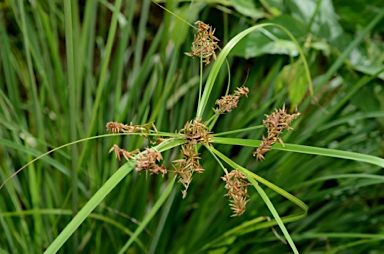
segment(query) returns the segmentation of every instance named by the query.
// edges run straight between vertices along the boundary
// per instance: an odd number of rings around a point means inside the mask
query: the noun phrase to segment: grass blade
[[[138,235],[142,232],[147,225],[155,215],[159,209],[167,199],[171,192],[176,179],[175,176],[170,182],[167,187],[162,194],[158,199],[149,213],[141,223],[139,227],[136,230],[127,242],[122,248],[119,252],[119,254],[125,253],[132,243],[136,240]]]
[[[75,60],[73,40],[73,34],[72,11],[71,0],[66,0],[68,1],[64,1],[64,8],[66,49],[67,64],[68,74],[68,90],[69,118],[68,120],[70,128],[69,134],[70,138],[70,142],[77,139],[76,121],[78,112],[77,107],[76,93],[75,72]],[[78,211],[78,190],[77,186],[78,182],[78,172],[77,168],[78,158],[78,153],[77,144],[74,144],[71,148],[71,165],[72,169],[71,174],[71,180],[74,187],[72,189],[72,210],[75,215]],[[73,239],[74,250],[75,252],[78,245],[78,235],[75,230],[75,233]]]
[[[230,165],[235,169],[239,170],[246,175],[248,179],[256,189],[272,214],[283,233],[290,245],[294,253],[298,253],[297,249],[294,243],[283,222],[273,205],[264,191],[258,184],[256,181],[258,181],[266,185],[277,192],[290,200],[303,209],[304,213],[295,216],[295,219],[300,219],[306,216],[308,208],[304,203],[284,190],[278,187],[253,173],[237,164],[221,153],[212,147],[207,148],[210,150]]]
[[[54,240],[44,253],[48,254],[53,253],[57,253],[61,247],[68,239],[73,233],[82,223],[96,207],[123,178],[128,174],[135,168],[135,164],[132,162],[128,162],[118,169],[116,173],[111,176],[107,181],[94,195],[87,203],[77,214],[58,236]]]
[[[305,154],[320,155],[351,160],[363,162],[379,166],[384,168],[384,159],[375,156],[346,151],[343,151],[334,149],[314,147],[294,144],[289,144],[285,143],[285,147],[280,144],[274,144],[271,149],[277,150],[293,152],[301,153]],[[257,140],[243,139],[233,138],[213,137],[212,140],[213,142],[221,144],[226,144],[246,146],[253,147],[257,147],[261,144],[261,140]]]
[[[136,166],[134,162],[129,161],[117,170],[105,183],[92,197],[64,229],[55,239],[44,253],[48,254],[51,253],[56,253],[60,248],[96,207],[116,186],[119,182],[131,172]],[[183,140],[173,140],[162,143],[156,147],[159,152],[170,149],[183,143]]]

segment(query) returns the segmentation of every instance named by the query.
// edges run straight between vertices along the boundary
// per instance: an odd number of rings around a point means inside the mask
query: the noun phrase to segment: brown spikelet
[[[264,125],[268,131],[268,137],[263,137],[262,142],[253,154],[257,158],[255,159],[261,161],[264,159],[264,155],[271,149],[272,145],[278,141],[280,144],[284,146],[283,140],[279,137],[282,133],[284,129],[289,130],[293,129],[290,126],[291,122],[301,114],[297,111],[297,107],[294,114],[288,114],[285,109],[285,105],[283,105],[283,108],[278,110],[277,109],[270,115],[266,115],[267,119],[262,121]]]
[[[211,141],[212,134],[210,133],[206,124],[201,122],[201,119],[196,119],[191,121],[190,121],[185,124],[184,128],[179,131],[180,134],[184,135],[185,139],[189,141],[190,145],[191,144],[203,143],[208,145]]]
[[[188,143],[181,145],[181,153],[183,157],[182,159],[174,160],[173,163],[174,171],[179,177],[178,181],[184,186],[184,190],[182,190],[183,198],[185,198],[194,173],[203,173],[204,171],[203,167],[199,163],[200,158],[195,145],[200,144],[210,145],[212,135],[209,131],[207,126],[199,119],[195,119],[186,123],[183,129],[179,130],[179,134],[183,135],[184,139],[189,142]]]
[[[109,151],[109,153],[113,151],[115,152],[116,158],[119,158],[117,159],[121,160],[121,155],[123,155],[123,156],[127,161],[131,159],[134,159],[134,156],[140,152],[138,149],[135,150],[131,152],[129,152],[125,150],[120,148],[116,145],[116,144],[112,146],[112,147]]]
[[[187,194],[187,191],[192,180],[193,173],[202,173],[205,171],[200,164],[199,161],[200,158],[198,153],[195,152],[195,145],[188,143],[182,145],[181,150],[183,157],[182,159],[174,160],[173,165],[175,172],[179,177],[178,183],[179,182],[184,186],[184,190],[182,190],[183,198],[185,198]]]
[[[244,86],[241,87],[237,88],[237,89],[234,94],[237,96],[241,96],[239,97],[243,96],[248,97],[249,90],[250,89]]]
[[[229,173],[222,177],[222,178],[226,183],[225,187],[229,192],[224,196],[228,196],[230,200],[230,206],[233,211],[232,217],[235,216],[239,216],[245,212],[247,202],[250,200],[246,198],[250,197],[247,192],[247,186],[250,184],[245,181],[246,177],[245,175],[236,169]]]
[[[157,174],[162,173],[163,177],[167,172],[167,171],[164,165],[160,166],[157,163],[161,161],[163,159],[161,153],[157,150],[153,148],[145,148],[145,151],[141,153],[140,154],[139,158],[136,163],[136,169],[134,169],[138,172],[145,170],[147,174],[149,173],[153,174]]]
[[[132,125],[132,123],[129,125],[124,124],[115,122],[108,122],[106,125],[107,130],[113,133],[132,133],[146,130],[143,126],[139,125]]]
[[[216,55],[215,51],[217,48],[217,41],[219,41],[220,40],[213,35],[215,31],[212,27],[205,23],[201,21],[198,21],[194,23],[198,25],[198,31],[196,35],[194,35],[194,40],[192,44],[192,52],[188,53],[184,53],[187,55],[191,57],[201,57],[203,60],[203,64],[204,62],[206,66],[209,64],[212,57],[215,61],[216,59]]]
[[[215,110],[214,108],[215,113],[221,114],[225,114],[227,112],[231,112],[232,110],[238,106],[238,104],[240,97],[245,96],[247,97],[249,90],[247,87],[242,86],[235,91],[233,95],[231,94],[224,96],[221,97],[221,99],[216,100],[216,105],[218,105],[218,106]]]
[[[167,172],[167,171],[163,164],[161,167],[158,163],[163,159],[161,153],[155,149],[146,148],[144,152],[140,153],[140,150],[137,149],[131,152],[125,150],[120,148],[115,144],[108,152],[114,152],[117,158],[120,160],[122,155],[127,161],[132,160],[136,162],[136,172],[146,171],[146,173],[157,174],[161,173],[163,177]]]
[[[153,132],[158,133],[157,129],[153,122],[141,125],[133,125],[132,122],[129,125],[116,122],[107,122],[106,127],[107,131],[114,133],[140,133],[140,135],[148,139],[149,139],[148,135],[146,134],[151,133],[150,127],[154,128],[153,129]]]

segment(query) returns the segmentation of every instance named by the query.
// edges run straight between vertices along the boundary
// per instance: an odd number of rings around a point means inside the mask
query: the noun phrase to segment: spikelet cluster
[[[153,148],[145,148],[145,152],[141,152],[137,149],[131,152],[129,152],[119,147],[115,144],[108,152],[114,152],[117,158],[120,160],[122,155],[127,161],[131,160],[135,161],[136,165],[135,169],[137,172],[146,171],[146,174],[150,173],[151,174],[157,174],[161,173],[163,177],[167,172],[167,171],[163,164],[161,167],[158,163],[163,159],[160,152]]]
[[[106,125],[107,131],[109,131],[113,133],[129,133],[142,132],[148,129],[145,125],[145,127],[141,125],[132,125],[132,123],[129,125],[116,122],[108,122]]]
[[[116,157],[120,160],[123,156],[127,161],[131,160],[135,161],[136,165],[136,172],[146,171],[146,174],[157,174],[161,173],[163,177],[167,172],[167,171],[163,164],[161,167],[158,163],[162,160],[162,156],[160,152],[153,148],[145,148],[145,151],[141,152],[137,149],[133,151],[129,152],[115,144],[108,152],[114,152]],[[106,125],[107,130],[113,133],[135,133],[140,132],[141,135],[148,138],[147,133],[151,132],[149,126],[153,126],[152,127],[156,133],[158,131],[153,123],[142,125],[133,125],[131,122],[130,125],[114,122],[108,122]]]
[[[134,159],[137,154],[141,152],[137,149],[131,152],[129,152],[124,149],[120,148],[115,143],[109,151],[109,153],[114,152],[117,159],[118,157],[119,161],[121,160],[121,156],[123,156],[128,162],[130,159]]]
[[[295,119],[301,114],[296,109],[294,114],[288,114],[285,109],[285,104],[282,109],[276,110],[270,115],[266,115],[267,119],[262,121],[264,125],[268,131],[268,137],[263,137],[262,142],[253,154],[256,158],[256,160],[264,160],[264,155],[271,149],[272,145],[278,141],[283,146],[285,145],[280,137],[284,129],[289,130],[293,129],[290,126],[291,122]]]
[[[185,139],[189,141],[189,144],[194,145],[199,143],[203,143],[207,145],[209,145],[211,140],[212,134],[210,133],[206,124],[201,122],[201,119],[196,119],[190,121],[185,124],[184,128],[179,131],[180,132],[178,133],[183,135]]]
[[[226,182],[225,188],[229,192],[224,196],[228,196],[230,200],[230,206],[233,212],[232,216],[239,216],[245,212],[247,202],[250,200],[248,198],[247,187],[249,184],[243,179],[246,179],[246,176],[238,170],[236,169],[222,177],[222,180]]]
[[[226,112],[230,112],[235,108],[238,106],[239,99],[243,96],[247,97],[249,90],[247,87],[242,86],[235,91],[234,94],[230,94],[225,96],[222,96],[221,99],[216,100],[216,105],[218,105],[218,107],[214,109],[215,113],[221,114],[225,114]]]
[[[136,169],[134,169],[138,172],[145,170],[147,175],[149,174],[147,173],[153,174],[157,174],[161,173],[163,177],[167,172],[167,171],[164,165],[160,166],[157,164],[163,159],[161,153],[157,150],[153,148],[145,148],[145,152],[140,153],[139,158],[136,162]]]
[[[181,146],[181,150],[183,157],[182,159],[176,160],[173,161],[173,166],[175,170],[175,175],[176,173],[179,177],[178,183],[179,182],[184,186],[184,190],[182,190],[182,195],[184,199],[187,194],[188,189],[191,182],[193,173],[203,173],[204,171],[203,167],[200,165],[199,160],[200,159],[199,154],[195,152],[195,145],[193,145],[188,143]]]
[[[188,143],[181,145],[181,153],[183,157],[182,159],[172,161],[175,172],[179,177],[179,182],[184,186],[184,190],[182,190],[183,198],[185,198],[187,194],[187,191],[192,180],[193,173],[203,173],[204,171],[203,167],[199,164],[199,153],[197,153],[197,149],[196,145],[199,143],[203,143],[209,145],[211,138],[211,134],[208,130],[208,128],[200,119],[196,119],[186,123],[183,129],[178,132],[185,137],[183,138],[188,141]]]
[[[219,41],[219,39],[214,36],[215,29],[213,29],[213,31],[211,26],[201,21],[198,21],[194,23],[198,25],[198,30],[197,34],[194,35],[194,40],[192,44],[192,52],[188,53],[184,53],[187,55],[191,57],[201,57],[203,62],[207,66],[210,62],[212,57],[215,61],[216,59],[216,55],[215,51],[217,48],[217,41]]]

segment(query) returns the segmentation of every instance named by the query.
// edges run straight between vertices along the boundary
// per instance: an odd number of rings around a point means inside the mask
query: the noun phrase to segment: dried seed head
[[[107,130],[113,133],[132,133],[146,130],[146,128],[144,126],[140,125],[132,125],[132,123],[129,125],[124,124],[115,122],[108,122],[106,125]]]
[[[121,155],[128,161],[133,159],[136,163],[136,171],[139,172],[145,170],[147,174],[149,173],[153,174],[157,174],[162,173],[163,177],[167,172],[167,171],[164,165],[160,166],[157,164],[163,159],[160,152],[155,149],[145,148],[145,152],[139,153],[141,152],[137,149],[131,152],[125,150],[120,148],[116,145],[113,145],[109,152],[115,152],[116,157],[121,161]],[[140,156],[136,155],[140,154]]]
[[[213,35],[215,31],[216,30],[212,30],[212,27],[205,23],[201,21],[198,21],[194,23],[198,25],[198,30],[197,35],[194,35],[194,41],[192,44],[192,52],[188,53],[184,53],[187,55],[191,57],[202,57],[203,61],[207,66],[210,62],[211,57],[215,60],[216,60],[216,56],[215,51],[217,48],[217,41],[220,41]]]
[[[242,86],[235,91],[233,95],[231,94],[224,96],[221,97],[221,99],[216,100],[216,105],[218,105],[218,106],[215,110],[214,108],[215,113],[222,114],[226,113],[227,112],[231,112],[232,110],[238,106],[238,104],[240,97],[245,96],[247,97],[249,90],[247,87]]]
[[[215,104],[218,105],[218,108],[214,109],[215,113],[218,113],[223,114],[227,112],[231,112],[232,110],[238,106],[239,96],[237,96],[229,94],[230,95],[222,96],[222,98],[217,100]]]
[[[156,174],[160,173],[164,176],[167,172],[164,166],[159,166],[157,163],[163,159],[161,153],[157,150],[153,148],[151,149],[146,147],[146,151],[141,153],[136,163],[136,170],[137,172],[141,172],[143,170],[147,171],[145,172],[147,173]]]
[[[200,164],[199,161],[200,158],[198,153],[195,152],[195,144],[188,143],[181,146],[181,152],[183,156],[183,159],[173,161],[173,165],[175,172],[179,177],[178,183],[179,182],[186,188],[182,192],[184,198],[186,197],[189,186],[192,180],[193,173],[202,173],[205,171]]]
[[[278,141],[281,145],[285,146],[282,140],[279,136],[283,131],[284,129],[289,130],[293,129],[290,126],[291,122],[301,114],[297,111],[297,107],[294,114],[288,114],[285,109],[285,105],[283,105],[283,108],[278,110],[277,109],[270,115],[266,115],[267,119],[262,121],[264,125],[268,131],[268,136],[263,138],[262,142],[253,154],[256,158],[256,160],[263,160],[266,153],[270,150],[272,145]]]
[[[124,125],[120,123],[114,122],[108,122],[106,125],[107,130],[113,133],[118,133],[122,132],[123,128]]]
[[[248,97],[249,90],[250,89],[244,86],[241,87],[237,88],[237,89],[234,94],[241,97],[242,96]]]
[[[185,139],[189,141],[190,144],[204,143],[208,145],[209,145],[212,136],[208,129],[209,128],[205,125],[206,124],[201,122],[201,119],[196,119],[186,123],[183,129],[180,130],[179,133],[184,135]]]
[[[140,152],[138,149],[135,150],[131,152],[129,152],[125,150],[120,148],[116,145],[116,144],[112,146],[112,147],[109,151],[109,153],[113,151],[115,152],[116,158],[119,158],[117,159],[121,160],[121,155],[123,155],[123,156],[127,161],[131,159],[134,159],[134,156]]]
[[[154,128],[152,132],[158,132],[156,127],[153,122],[141,125],[134,125],[131,123],[128,125],[120,123],[114,122],[108,122],[106,125],[107,131],[109,131],[113,133],[140,133],[140,135],[145,137],[145,138],[149,139],[149,138],[147,134],[151,132],[150,127]]]
[[[197,152],[196,145],[199,143],[203,143],[209,145],[211,141],[211,135],[209,131],[207,126],[199,119],[195,119],[186,123],[183,129],[178,132],[183,135],[184,139],[188,141],[188,143],[181,145],[181,153],[184,158],[173,161],[174,172],[179,176],[179,182],[184,186],[184,190],[182,190],[183,198],[185,198],[187,194],[187,191],[192,180],[193,173],[203,173],[204,171],[203,167],[200,165],[199,160],[200,158]]]
[[[243,180],[247,177],[242,173],[236,169],[235,169],[221,178],[226,182],[225,188],[229,191],[228,192],[225,196],[229,196],[230,202],[230,206],[233,211],[233,215],[231,216],[239,216],[244,213],[246,207],[246,203],[250,200],[246,198],[250,196],[247,193],[247,186],[250,184]]]

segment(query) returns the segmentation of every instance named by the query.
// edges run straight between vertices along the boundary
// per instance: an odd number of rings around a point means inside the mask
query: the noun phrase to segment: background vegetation
[[[149,1],[39,1],[6,0],[1,2],[0,37],[0,176],[1,182],[34,158],[52,149],[72,141],[105,133],[105,124],[109,121],[142,124],[154,121],[158,130],[172,132],[180,129],[196,115],[199,78],[199,61],[183,54],[190,51],[194,31],[182,21]],[[219,0],[187,2],[167,1],[161,4],[190,23],[200,20],[213,26],[221,48],[234,36],[254,24],[273,23],[286,27],[301,45],[309,65],[314,87],[314,99],[310,95],[297,48],[279,29],[269,28],[251,34],[238,43],[228,57],[231,75],[231,90],[243,84],[251,90],[247,99],[241,101],[238,108],[219,119],[213,131],[217,133],[261,124],[265,116],[285,103],[289,109],[297,105],[302,114],[294,124],[295,130],[284,134],[283,142],[349,151],[383,157],[384,153],[384,42],[384,11],[382,1],[319,1],[280,0],[264,1]],[[384,204],[382,167],[343,159],[272,150],[263,162],[256,162],[252,154],[255,148],[218,145],[217,149],[238,163],[293,194],[310,206],[307,218],[285,224],[301,253],[382,253],[384,249]],[[130,151],[147,145],[143,138],[121,136],[95,139],[58,150],[32,164],[7,183],[0,191],[0,253],[39,253],[46,249],[73,217],[118,168],[120,163],[107,151],[116,143]],[[290,247],[282,242],[270,228],[258,228],[259,217],[272,215],[254,189],[249,189],[251,199],[243,216],[232,218],[221,176],[225,173],[207,151],[201,154],[205,174],[195,175],[186,199],[182,199],[179,185],[175,185],[168,199],[128,251],[136,253],[290,253]],[[63,246],[60,253],[103,253],[120,251],[167,186],[169,178],[133,173],[120,182]],[[218,75],[208,106],[213,108],[215,100],[226,92],[229,72],[223,67]],[[289,201],[266,189],[280,216],[295,214],[298,209]],[[231,135],[238,138],[261,139],[265,129]],[[177,157],[173,150],[164,155],[171,160]],[[204,68],[204,81],[212,66]]]

